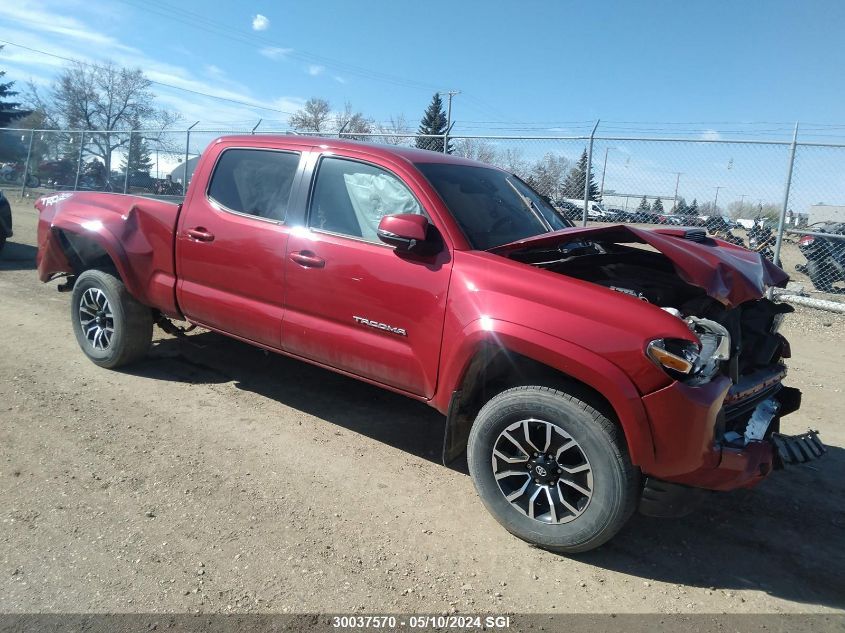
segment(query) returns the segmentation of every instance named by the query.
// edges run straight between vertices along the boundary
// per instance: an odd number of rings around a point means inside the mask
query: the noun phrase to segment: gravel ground
[[[683,520],[659,520],[636,516],[612,543],[590,554],[570,558],[534,549],[506,534],[484,510],[463,467],[445,468],[437,462],[444,420],[427,406],[203,331],[181,341],[158,335],[149,359],[123,373],[101,370],[82,357],[69,328],[68,296],[38,282],[33,269],[36,217],[30,201],[14,205],[16,234],[0,257],[0,611],[5,612],[449,612],[674,612],[691,613],[842,612],[845,607],[845,451],[843,376],[845,349],[843,317],[800,309],[784,323],[794,353],[789,382],[804,391],[804,408],[784,421],[787,432],[818,428],[831,449],[826,457],[813,465],[777,472],[756,490],[714,495],[710,504]]]

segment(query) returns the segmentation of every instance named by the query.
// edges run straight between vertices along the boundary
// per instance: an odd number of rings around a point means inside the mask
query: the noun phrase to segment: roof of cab
[[[318,147],[325,150],[349,150],[364,151],[372,155],[387,157],[400,157],[412,163],[448,163],[452,164],[491,167],[487,164],[461,157],[434,151],[383,144],[306,135],[278,134],[257,134],[255,135],[236,135],[219,137],[216,142],[223,142],[230,144],[282,145],[287,146]]]

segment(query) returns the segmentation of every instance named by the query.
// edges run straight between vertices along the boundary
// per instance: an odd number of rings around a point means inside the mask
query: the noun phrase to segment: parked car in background
[[[583,205],[580,207],[570,202],[559,200],[553,204],[553,206],[561,216],[570,221],[577,221],[583,219]]]
[[[808,275],[815,289],[821,292],[845,292],[845,289],[839,288],[834,285],[840,282],[845,282],[845,223],[824,223],[811,226],[810,230],[816,233],[830,233],[830,237],[819,235],[804,235],[799,240],[799,249],[807,261],[806,265],[796,264],[796,269]]]
[[[2,190],[0,190],[0,251],[2,251],[8,237],[13,236],[12,225],[11,204],[4,194]]]
[[[657,224],[681,226],[685,224],[683,216],[668,214],[657,214]]]

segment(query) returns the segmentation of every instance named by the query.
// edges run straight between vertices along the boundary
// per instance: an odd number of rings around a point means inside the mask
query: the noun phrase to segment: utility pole
[[[676,183],[674,195],[673,210],[674,214],[677,210],[677,203],[679,186],[679,182],[680,176],[684,172],[674,172],[676,175]]]
[[[716,191],[716,194],[714,200],[714,214],[718,212],[718,205],[717,207],[718,196],[720,189],[725,188],[724,186],[717,186],[715,187]]]
[[[603,201],[603,195],[606,171],[608,155],[609,150],[614,149],[618,149],[615,147],[607,147],[605,151],[604,161],[601,180],[600,190],[600,194],[599,198]]]
[[[448,97],[447,106],[447,120],[446,131],[444,134],[444,138],[443,153],[448,153],[448,141],[449,133],[451,129],[451,118],[452,98],[457,95],[461,93],[461,91],[454,90],[450,90],[445,93]]]

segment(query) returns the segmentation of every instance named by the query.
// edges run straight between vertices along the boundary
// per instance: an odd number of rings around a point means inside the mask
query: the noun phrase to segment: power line
[[[283,43],[265,36],[234,31],[231,26],[211,19],[204,15],[169,5],[165,7],[151,0],[145,0],[143,4],[127,0],[121,1],[141,9],[146,13],[153,13],[167,20],[176,22],[255,48],[256,44],[260,45],[285,48]],[[299,50],[286,50],[283,56],[307,62],[320,64],[346,73],[375,81],[435,92],[439,89],[433,85],[369,69],[331,58]]]
[[[262,110],[274,112],[287,115],[293,114],[290,112],[257,104],[207,93],[147,78],[150,83],[168,88],[218,100]],[[68,62],[80,64],[89,67],[103,70],[103,66],[89,62],[52,53],[6,40],[0,40],[0,43],[17,47],[26,50]]]

